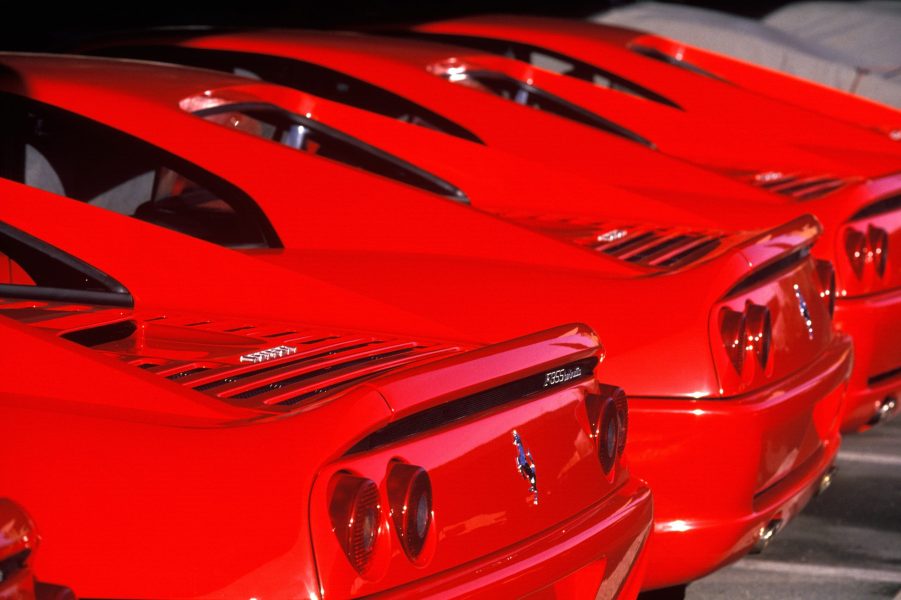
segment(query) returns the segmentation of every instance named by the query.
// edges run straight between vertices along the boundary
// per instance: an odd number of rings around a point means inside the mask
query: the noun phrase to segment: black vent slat
[[[829,176],[821,176],[805,177],[795,174],[785,174],[772,172],[759,174],[752,179],[753,183],[762,189],[785,196],[792,197],[799,200],[807,200],[819,198],[839,189],[845,185],[844,179]]]
[[[654,232],[646,232],[634,237],[628,236],[622,241],[620,241],[611,246],[603,248],[597,248],[605,253],[616,256],[620,253],[624,252],[640,243],[641,243],[652,238]]]
[[[338,391],[368,379],[373,378],[390,370],[390,368],[369,373],[316,389],[288,399],[277,402],[276,405],[281,406],[292,406],[304,401],[326,393]]]
[[[768,180],[763,181],[759,186],[765,189],[770,189],[790,183],[796,181],[798,177],[792,176],[788,176],[783,178],[776,178]]]
[[[780,273],[795,267],[809,255],[809,248],[802,247],[786,255],[755,271],[740,281],[728,291],[725,297],[731,297],[754,287]]]
[[[182,371],[166,376],[167,379],[172,380],[176,380],[201,372],[209,370],[209,367],[198,367]]]
[[[462,398],[446,402],[394,422],[362,439],[346,453],[351,454],[366,451],[402,440],[412,436],[454,423],[471,416],[488,411],[501,406],[526,399],[531,396],[547,390],[545,373],[540,373]],[[581,368],[583,376],[570,382],[574,384],[591,377],[598,362],[596,356],[568,364],[564,368],[568,369]]]
[[[333,373],[340,370],[349,369],[388,358],[409,353],[417,349],[415,346],[360,358],[307,372],[247,390],[229,397],[233,399],[248,399],[269,392],[306,381],[322,375]]]
[[[621,257],[628,261],[638,263],[667,250],[687,240],[689,236],[679,235],[667,238],[657,238],[639,248],[635,248]]]
[[[86,347],[93,347],[125,339],[134,334],[137,329],[136,324],[132,320],[127,320],[101,326],[69,332],[60,336],[63,338]]]
[[[205,391],[213,388],[232,383],[240,380],[287,367],[326,357],[333,356],[337,354],[355,350],[378,343],[377,341],[367,341],[365,342],[331,349],[325,352],[278,362],[275,364],[255,369],[251,368],[244,372],[229,375],[229,376],[197,386],[192,389],[199,391]]]
[[[667,258],[659,262],[654,266],[669,267],[679,266],[684,263],[690,263],[707,254],[720,245],[720,238],[698,238],[695,243],[691,244],[686,248],[678,253]]]

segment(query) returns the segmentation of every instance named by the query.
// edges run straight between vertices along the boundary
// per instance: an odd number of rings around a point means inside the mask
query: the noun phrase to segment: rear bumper
[[[586,597],[632,599],[639,593],[644,572],[646,543],[651,530],[652,504],[650,491],[644,483],[633,478],[612,496],[558,526],[503,551],[406,586],[390,590],[386,595],[412,597],[527,597],[531,598]]]
[[[780,519],[783,524],[799,512],[818,488],[821,480],[832,464],[840,443],[839,426],[846,383],[851,367],[851,341],[839,335],[825,352],[804,371],[754,394],[723,400],[633,399],[630,404],[630,438],[627,451],[635,474],[647,480],[655,495],[655,525],[648,549],[648,572],[643,589],[652,589],[685,583],[698,578],[746,554],[756,542],[759,530],[773,519]]]
[[[852,432],[866,429],[884,401],[890,398],[896,398],[896,405],[901,405],[901,289],[861,298],[840,298],[836,304],[835,322],[837,328],[852,336],[855,349],[855,362],[849,386],[842,426],[842,432]]]

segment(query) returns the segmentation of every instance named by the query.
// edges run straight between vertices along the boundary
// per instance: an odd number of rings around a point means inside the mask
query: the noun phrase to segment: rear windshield
[[[87,203],[171,229],[223,246],[259,248],[280,246],[275,232],[257,205],[243,192],[231,184],[188,162],[134,137],[92,120],[52,106],[11,94],[0,94],[0,176],[40,189]]]
[[[314,95],[402,121],[442,132],[459,138],[478,143],[483,143],[476,135],[454,122],[414,102],[380,87],[335,70],[301,60],[255,53],[191,48],[172,46],[126,46],[107,48],[95,52],[102,55],[161,61],[227,72],[289,87]]]
[[[281,144],[297,150],[332,160],[410,185],[428,192],[442,195],[457,201],[469,202],[464,193],[453,185],[401,159],[324,124],[266,103],[235,103],[199,110],[193,114],[212,122]]]

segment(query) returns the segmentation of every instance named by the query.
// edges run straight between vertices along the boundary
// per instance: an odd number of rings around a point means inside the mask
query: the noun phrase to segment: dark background
[[[627,4],[628,0],[428,0],[332,0],[281,2],[251,1],[240,4],[178,3],[133,0],[102,8],[92,7],[90,2],[72,2],[50,5],[34,0],[19,0],[4,7],[8,11],[0,24],[0,49],[32,51],[59,50],[95,35],[127,31],[149,27],[194,25],[307,27],[314,28],[352,28],[453,17],[467,14],[500,12],[582,18],[612,6]],[[703,6],[756,18],[783,4],[787,0],[720,1],[684,0],[678,3]]]

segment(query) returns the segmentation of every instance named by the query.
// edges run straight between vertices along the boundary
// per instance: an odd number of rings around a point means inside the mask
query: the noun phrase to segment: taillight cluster
[[[423,468],[401,463],[393,463],[388,476],[388,495],[391,515],[394,522],[396,531],[406,554],[412,561],[418,559],[424,547],[431,523],[432,511],[432,490],[428,475]]]
[[[738,373],[742,373],[746,363],[756,361],[764,371],[769,364],[772,339],[772,326],[769,308],[751,302],[747,302],[743,311],[737,311],[725,306],[720,313],[720,329],[726,353]]]
[[[596,446],[598,457],[605,474],[609,474],[615,465],[617,458],[621,456],[625,448],[628,425],[628,411],[626,394],[621,388],[602,384],[599,388],[599,394],[590,394],[586,396],[586,405],[591,434]]]
[[[880,278],[885,274],[888,251],[888,233],[883,229],[869,225],[865,233],[853,228],[847,229],[845,233],[845,250],[853,272],[858,278],[863,278],[866,269],[871,268]]]
[[[333,530],[350,563],[359,574],[364,575],[370,570],[387,522],[379,488],[372,480],[347,473],[340,473],[334,478],[329,505],[329,513]],[[432,526],[432,490],[430,480],[425,470],[419,467],[400,462],[392,462],[387,475],[387,487],[388,513],[404,552],[411,561],[417,561],[425,548]]]

